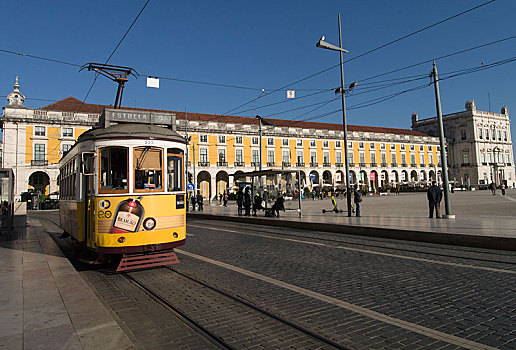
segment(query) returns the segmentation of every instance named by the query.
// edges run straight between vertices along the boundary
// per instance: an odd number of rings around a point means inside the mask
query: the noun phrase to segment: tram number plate
[[[144,143],[146,145],[152,145],[154,144],[154,140],[145,140]]]

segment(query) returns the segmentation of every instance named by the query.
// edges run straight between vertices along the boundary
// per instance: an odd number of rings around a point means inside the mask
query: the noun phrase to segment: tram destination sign
[[[170,126],[174,131],[176,128],[176,115],[173,113],[162,113],[158,112],[142,111],[118,109],[105,109],[100,121],[106,128],[112,123],[141,123],[148,124],[165,125]]]

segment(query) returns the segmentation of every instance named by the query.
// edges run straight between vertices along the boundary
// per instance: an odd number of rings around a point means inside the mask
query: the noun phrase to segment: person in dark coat
[[[200,192],[198,192],[197,197],[198,212],[199,211],[203,211],[203,197]]]
[[[284,199],[282,195],[280,194],[279,194],[274,204],[273,205],[272,210],[276,217],[280,217],[279,212],[281,210],[285,211],[284,204]]]
[[[359,217],[361,216],[360,209],[360,204],[362,200],[362,196],[361,192],[358,191],[358,187],[356,184],[353,189],[354,200],[355,206],[355,212],[357,217]]]
[[[223,195],[223,206],[226,207],[227,207],[227,203],[228,203],[229,196],[226,190]]]
[[[436,218],[441,218],[440,213],[440,203],[442,199],[442,191],[435,181],[432,181],[432,186],[428,189],[427,193],[427,197],[429,204],[429,218],[433,217],[434,208],[436,213]]]
[[[196,203],[197,200],[195,194],[192,194],[191,199],[190,197],[192,207],[192,211],[195,211]]]
[[[253,209],[253,214],[255,217],[258,210],[263,210],[264,208],[262,205],[262,200],[261,196],[257,193],[254,198]]]
[[[245,212],[245,216],[250,216],[251,206],[251,196],[249,187],[246,187],[244,193],[244,202]]]
[[[243,207],[244,201],[244,194],[241,188],[239,188],[238,192],[237,190],[236,198],[238,209],[238,215],[241,216],[242,216]]]

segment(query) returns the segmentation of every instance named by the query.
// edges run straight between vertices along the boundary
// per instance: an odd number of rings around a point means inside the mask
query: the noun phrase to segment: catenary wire
[[[470,12],[482,7],[495,1],[496,0],[491,0],[484,3],[444,19],[420,29],[396,39],[389,42],[373,49],[367,51],[359,55],[344,61],[344,63],[350,62],[398,42],[405,39],[453,19]],[[279,91],[303,81],[311,78],[318,75],[330,70],[341,65],[339,63],[323,70],[310,75],[283,86],[270,92],[263,96],[255,98],[249,101],[222,114],[223,115],[227,115],[232,112],[240,108],[261,98]]]
[[[119,47],[123,41],[142,13],[148,4],[150,0],[147,0],[146,2],[127,30],[114,49],[104,64],[104,65],[108,64],[108,63]],[[99,74],[100,73],[96,73],[95,77],[85,97],[82,102],[81,107],[80,105],[79,112],[80,112],[84,104],[95,84],[98,78]]]

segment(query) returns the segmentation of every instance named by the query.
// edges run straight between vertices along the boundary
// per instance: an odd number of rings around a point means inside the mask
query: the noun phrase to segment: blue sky
[[[289,84],[339,63],[338,53],[316,48],[315,43],[323,34],[330,43],[338,44],[337,14],[341,12],[344,47],[350,51],[344,58],[349,59],[383,44],[485,2],[476,0],[364,1],[179,1],[152,0],[109,63],[133,67],[139,74],[256,88],[256,90],[226,88],[164,80],[160,80],[160,89],[147,88],[144,75],[127,83],[122,105],[206,113],[222,114],[259,96],[262,88],[269,92],[286,85],[296,91],[296,99],[265,108],[259,108],[270,103],[287,101],[285,91],[273,93],[230,113],[245,116],[261,115],[289,119],[310,119],[341,108],[338,100],[302,116],[319,105],[295,111],[290,110],[336,98],[332,91],[322,91],[340,86],[340,75],[338,67],[294,85]],[[2,42],[0,48],[80,64],[91,62],[104,63],[144,4],[145,0],[35,1],[37,0],[5,2],[2,7]],[[490,4],[380,50],[345,64],[345,79],[347,84],[358,80],[357,89],[346,100],[348,107],[430,82],[429,78],[367,93],[368,77],[485,43],[516,35],[513,23],[516,1],[498,0]],[[28,107],[37,108],[52,103],[33,99],[57,100],[70,96],[84,100],[95,74],[74,67],[0,52],[0,96],[9,94],[17,74]],[[465,101],[474,98],[478,109],[489,110],[488,93],[492,111],[499,112],[502,105],[507,103],[510,113],[516,111],[514,85],[516,61],[496,68],[441,81],[442,109],[445,114],[463,110]],[[430,86],[368,107],[349,110],[348,124],[410,128],[411,112],[417,112],[421,118],[435,115],[434,89]],[[491,63],[516,56],[516,38],[498,44],[438,61],[439,74]],[[100,76],[86,102],[112,105],[116,92],[116,84]],[[432,63],[426,64],[383,77],[379,80],[429,74]],[[342,119],[340,112],[312,120],[340,123]]]

